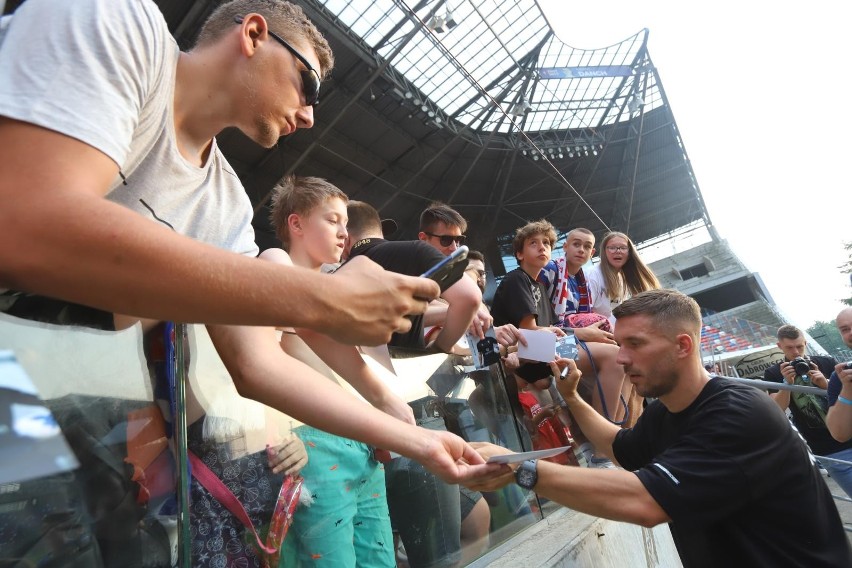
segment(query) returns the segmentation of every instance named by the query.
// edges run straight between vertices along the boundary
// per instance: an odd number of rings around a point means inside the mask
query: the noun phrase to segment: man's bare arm
[[[343,345],[327,336],[310,330],[300,329],[298,334],[317,356],[339,375],[353,386],[370,404],[388,414],[411,424],[416,424],[412,409],[407,403],[398,396],[372,371],[354,346]]]
[[[635,474],[624,470],[582,468],[557,464],[541,460],[537,462],[538,481],[533,489],[537,494],[575,510],[604,518],[652,527],[671,520],[667,514],[653,498]],[[469,488],[482,491],[493,491],[514,482],[514,474],[505,465],[503,470],[472,479],[464,483]],[[485,443],[473,443],[474,448],[486,459],[496,455],[513,453],[503,447]]]
[[[299,326],[319,330],[347,343],[374,344],[386,342],[394,330],[407,330],[411,324],[403,315],[425,311],[426,300],[438,296],[437,285],[429,280],[386,273],[366,259],[348,265],[346,286],[340,287],[332,276],[260,262],[193,241],[103,198],[119,169],[105,154],[73,138],[22,122],[0,118],[0,147],[4,148],[4,164],[0,171],[0,286],[51,296],[133,316],[193,322]]]
[[[312,426],[340,436],[351,438],[396,452],[415,459],[444,480],[453,483],[492,471],[494,467],[485,465],[481,457],[459,437],[447,432],[427,430],[400,421],[356,398],[306,365],[288,355],[280,348],[274,329],[262,327],[208,326],[210,336],[240,395],[261,402]]]
[[[572,416],[578,423],[582,431],[594,447],[596,452],[603,453],[615,461],[612,448],[612,444],[620,428],[606,419],[591,406],[582,399],[577,392],[577,387],[581,374],[573,360],[567,359],[559,359],[551,364],[554,376],[558,377],[556,381],[557,388],[567,404]],[[568,373],[563,378],[561,372],[568,367]]]
[[[449,303],[444,324],[434,342],[437,347],[445,352],[450,352],[455,344],[462,336],[469,327],[481,303],[482,298],[481,293],[475,283],[467,277],[463,277],[444,292],[441,297]]]

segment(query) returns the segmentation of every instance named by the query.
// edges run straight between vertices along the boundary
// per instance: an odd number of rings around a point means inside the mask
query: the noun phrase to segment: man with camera
[[[850,442],[852,438],[852,360],[835,366],[834,372],[830,375],[828,390],[828,404],[829,408],[826,420],[827,427],[833,437],[839,441]],[[835,322],[844,342],[848,347],[852,348],[852,307],[846,307],[837,316]],[[852,450],[848,450],[845,461],[852,461]],[[852,466],[846,466],[849,471],[852,476]]]
[[[852,498],[852,472],[849,468],[830,460],[835,459],[850,459],[847,452],[852,446],[852,442],[840,443],[833,439],[825,424],[826,414],[828,408],[826,398],[820,395],[782,390],[768,392],[782,410],[790,410],[792,421],[815,455],[831,458],[820,462],[834,480],[848,494]],[[823,389],[828,387],[827,377],[832,373],[837,362],[833,358],[824,356],[806,357],[806,341],[801,330],[792,325],[783,325],[777,331],[777,346],[784,354],[785,360],[768,368],[764,373],[764,380],[773,382],[817,387]]]

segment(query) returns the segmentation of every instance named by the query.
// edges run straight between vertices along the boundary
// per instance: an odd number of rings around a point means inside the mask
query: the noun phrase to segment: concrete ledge
[[[469,565],[474,568],[487,567],[522,567],[526,568],[545,567],[665,567],[678,568],[682,566],[667,524],[648,529],[635,525],[597,518],[564,508],[559,508],[540,521],[490,551]]]

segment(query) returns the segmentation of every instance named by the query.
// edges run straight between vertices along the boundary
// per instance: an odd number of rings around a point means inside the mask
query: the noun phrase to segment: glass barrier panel
[[[541,506],[534,493],[511,484],[498,491],[482,493],[443,483],[406,458],[395,458],[386,467],[391,519],[400,536],[402,550],[410,557],[415,554],[420,566],[436,561],[449,566],[453,561],[466,564],[541,518]],[[476,369],[470,356],[432,354],[392,348],[395,381],[410,385],[403,392],[422,427],[448,430],[471,442],[490,442],[518,452],[532,450],[531,438],[519,419],[523,412],[517,401],[517,395],[511,396],[507,376],[500,362]],[[452,520],[452,534],[445,534],[443,548],[422,550],[432,525]],[[428,499],[419,495],[426,479],[435,483],[438,492],[446,492],[446,497]],[[461,506],[456,509],[455,500],[460,500]]]
[[[283,526],[270,530],[281,490],[285,488],[282,498],[297,497],[300,486],[282,472],[274,472],[272,466],[283,460],[293,460],[305,455],[304,440],[296,435],[303,426],[292,418],[272,408],[239,395],[204,326],[190,325],[187,333],[189,358],[186,388],[186,439],[193,475],[188,481],[190,509],[188,535],[191,567],[260,566],[265,559],[260,544],[276,548],[280,546],[279,534]],[[229,498],[235,498],[247,516],[258,536],[239,519],[228,505]],[[212,478],[195,475],[204,468]]]
[[[0,309],[63,324],[46,323],[0,313],[0,349],[4,350],[0,370],[0,495],[0,566],[142,567],[177,566],[179,504],[175,490],[176,476],[170,438],[170,417],[163,416],[152,378],[158,365],[162,367],[162,335],[145,336],[139,323],[119,332],[74,326],[73,309],[47,309],[33,297],[17,304],[6,297]],[[92,320],[81,318],[88,325],[112,326],[112,316],[101,313]]]

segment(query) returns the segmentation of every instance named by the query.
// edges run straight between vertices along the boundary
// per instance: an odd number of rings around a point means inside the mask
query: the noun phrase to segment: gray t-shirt
[[[251,224],[252,206],[238,178],[214,141],[207,162],[201,168],[187,162],[178,152],[173,119],[174,83],[179,50],[157,6],[149,0],[78,0],[68,1],[28,0],[0,25],[0,115],[41,126],[78,139],[103,152],[119,165],[120,171],[106,198],[195,239],[242,254],[254,256],[258,253]]]

